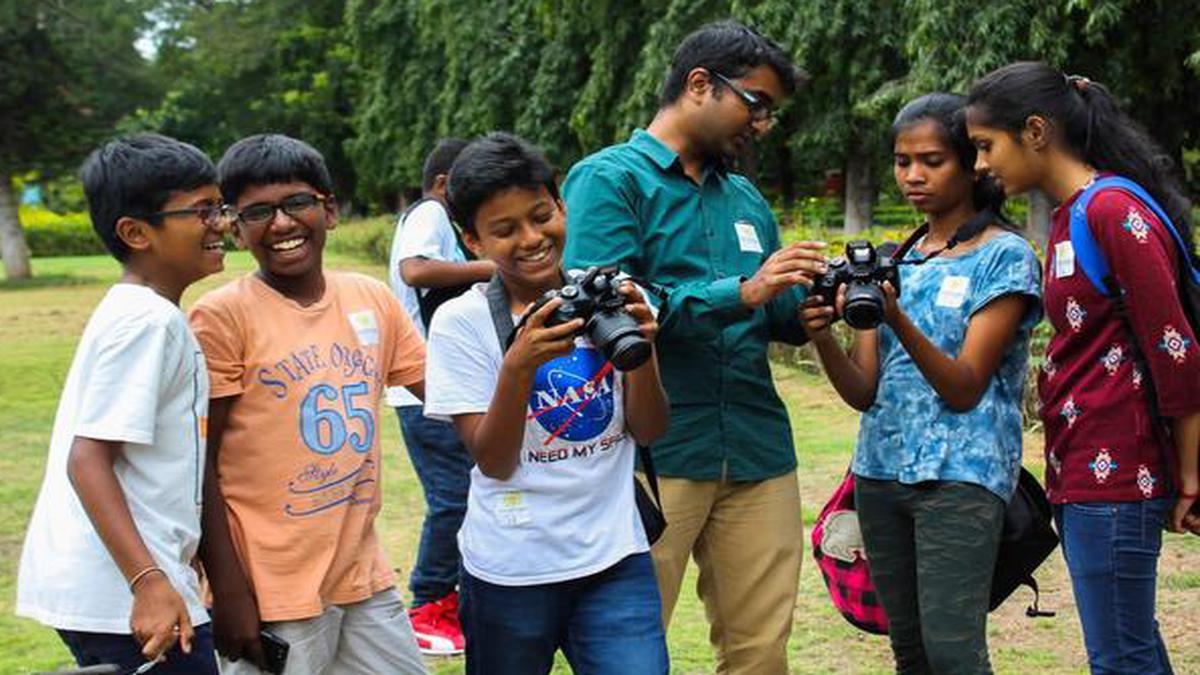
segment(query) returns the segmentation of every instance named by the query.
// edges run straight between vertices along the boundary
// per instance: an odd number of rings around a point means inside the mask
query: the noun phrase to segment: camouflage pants
[[[860,478],[856,478],[856,505],[873,582],[889,618],[889,635],[898,673],[949,675],[991,673],[986,638],[986,619],[992,575],[1006,506],[996,495],[977,485],[950,481],[933,481],[912,485]]]

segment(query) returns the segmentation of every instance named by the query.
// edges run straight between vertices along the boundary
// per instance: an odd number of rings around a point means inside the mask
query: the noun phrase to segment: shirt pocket
[[[722,248],[722,258],[726,269],[719,270],[718,277],[735,276],[750,278],[758,271],[772,252],[769,248],[768,230],[760,218],[746,214],[736,216],[719,226],[728,230],[720,237],[716,238]]]

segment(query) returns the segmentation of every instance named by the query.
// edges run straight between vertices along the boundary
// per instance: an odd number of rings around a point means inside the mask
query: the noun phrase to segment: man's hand
[[[547,328],[545,324],[551,315],[562,303],[561,298],[554,298],[530,315],[514,339],[505,359],[518,373],[532,373],[541,365],[555,358],[569,355],[574,348],[576,334],[583,326],[583,320],[578,318],[559,325]]]
[[[211,613],[214,642],[217,651],[231,661],[245,659],[259,668],[265,670],[266,660],[262,650],[260,635],[261,626],[256,601],[251,590],[247,587],[244,593],[228,594],[223,597],[215,597]]]
[[[827,268],[825,256],[819,252],[827,245],[823,242],[806,241],[794,243],[777,251],[766,260],[752,278],[742,282],[740,291],[742,303],[752,309],[762,306],[789,288],[798,284],[810,286],[815,277],[825,272]]]
[[[156,661],[179,640],[182,652],[190,654],[194,632],[185,602],[162,572],[154,571],[138,580],[135,589],[130,624],[133,635],[142,646],[142,654],[148,661]]]

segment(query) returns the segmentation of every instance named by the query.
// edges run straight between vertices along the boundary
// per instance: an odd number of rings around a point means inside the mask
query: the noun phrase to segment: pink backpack
[[[834,605],[846,620],[859,629],[873,634],[886,635],[888,631],[888,619],[870,578],[861,538],[854,501],[854,476],[849,472],[822,510],[811,533],[813,555],[820,570]]]

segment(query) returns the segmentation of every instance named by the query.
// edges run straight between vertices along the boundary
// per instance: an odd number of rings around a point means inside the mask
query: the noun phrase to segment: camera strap
[[[979,234],[998,218],[991,209],[984,209],[958,227],[955,232],[943,247],[919,259],[909,260],[903,260],[904,256],[929,232],[929,223],[924,223],[907,238],[895,252],[892,257],[896,264],[920,265],[939,256],[946,251],[955,248],[958,244],[971,239]]]

